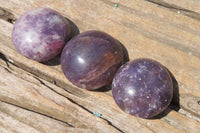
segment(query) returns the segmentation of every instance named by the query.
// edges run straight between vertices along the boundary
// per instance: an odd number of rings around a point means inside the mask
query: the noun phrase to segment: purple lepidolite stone
[[[89,31],[82,33],[70,40],[65,47],[61,55],[61,63],[62,69],[67,79],[77,86],[84,89],[91,90],[97,89],[101,87],[110,83],[119,67],[122,65],[124,57],[123,58],[123,53],[122,48],[118,41],[117,42],[114,38],[107,34],[103,32],[99,31]]]
[[[31,10],[22,15],[16,22],[13,29],[12,35],[12,39],[13,43],[18,51],[23,55],[28,58],[38,61],[45,61],[50,59],[54,57],[60,53],[65,45],[69,35],[70,29],[69,24],[66,19],[57,12],[51,9],[47,8],[38,8]]]
[[[167,108],[171,101],[173,94],[173,87],[172,80],[166,68],[159,63],[153,60],[149,59],[137,59],[132,61],[128,62],[119,69],[116,74],[113,80],[112,87],[112,93],[115,101],[120,108],[127,113],[128,113],[135,116],[145,118],[150,118],[155,116],[160,113]]]

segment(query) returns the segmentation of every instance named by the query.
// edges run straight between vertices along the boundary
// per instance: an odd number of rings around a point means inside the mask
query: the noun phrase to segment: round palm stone
[[[106,33],[99,31],[88,31],[78,35],[70,40],[65,47],[61,55],[61,63],[62,69],[67,79],[73,83],[75,85],[81,88],[89,90],[94,90],[104,86],[108,84],[112,81],[115,74],[118,69],[122,64],[124,58],[122,48],[119,42],[117,41],[112,37]]]
[[[62,50],[69,36],[70,29],[68,21],[62,16],[57,12],[49,8],[37,8],[29,11],[23,14],[16,22],[13,29],[12,36],[12,40],[14,45],[19,52],[20,53],[26,57],[33,60],[40,61],[45,61],[50,59],[61,53]]]
[[[112,94],[114,99],[116,103],[121,109],[127,113],[138,117],[145,118],[151,118],[157,115],[167,108],[171,101],[173,94],[173,85],[172,80],[168,72],[165,67],[158,62],[150,59],[136,59],[125,64],[118,70],[113,80],[112,87]]]

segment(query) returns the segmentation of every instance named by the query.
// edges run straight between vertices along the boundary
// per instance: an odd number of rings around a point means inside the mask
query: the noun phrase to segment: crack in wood
[[[173,4],[169,4],[165,2],[158,0],[143,0],[151,3],[152,3],[161,7],[163,7],[172,11],[175,12],[179,13],[180,12],[181,14],[197,20],[200,21],[200,13],[199,13],[186,9]],[[120,9],[131,11],[129,10],[134,11],[135,11],[134,9],[123,5],[121,5],[117,8],[122,8]],[[115,3],[111,2],[107,0],[102,0],[103,2],[108,4],[109,5],[113,6]]]
[[[70,127],[75,127],[69,123],[56,118],[50,116],[36,111],[28,109],[29,108],[25,108],[21,106],[14,104],[4,101],[0,100],[0,102],[1,102],[14,106],[28,111],[39,114],[40,115],[42,115],[55,120],[66,124]]]
[[[5,61],[6,64],[9,69],[9,64],[8,63],[9,61],[4,54],[0,52],[0,58],[4,61]]]
[[[4,68],[7,72],[12,73],[9,69],[1,65],[0,66],[0,67]]]
[[[41,80],[37,77],[34,76],[35,79],[37,80],[43,85],[50,89],[58,94],[60,94],[60,93],[57,92],[52,88],[47,85]],[[71,92],[65,89],[64,90],[73,95]],[[52,84],[56,85],[53,83],[52,83]],[[62,95],[63,94],[61,94],[61,95]]]
[[[8,59],[4,59],[8,61],[8,63],[11,63],[10,65],[11,66],[12,63],[15,66],[21,69],[20,66],[16,65],[9,61]],[[43,79],[41,80],[42,82],[39,83],[43,84],[44,83],[44,85],[47,85],[42,80],[45,80],[46,81],[45,79]],[[110,124],[113,124],[109,121],[108,124],[110,125]],[[93,112],[89,110],[91,114]],[[83,105],[80,105],[80,107]],[[85,109],[88,109],[84,107]],[[48,80],[47,82],[49,82]],[[64,89],[65,91],[66,89]],[[55,92],[55,90],[53,90]],[[60,95],[60,93],[58,93]],[[65,95],[64,97],[66,97]],[[72,101],[74,101],[73,99]],[[35,77],[35,76],[32,76]],[[36,78],[38,78],[36,77]],[[76,102],[75,103],[76,104]],[[39,79],[40,80],[40,79]],[[50,87],[51,88],[51,87]],[[62,87],[61,87],[62,88]],[[53,89],[53,88],[52,88]],[[56,92],[57,93],[57,92]],[[62,94],[61,94],[62,95]],[[110,123],[109,122],[110,122]],[[112,127],[113,127],[113,126]]]
[[[200,21],[200,13],[199,13],[186,9],[173,4],[169,4],[165,2],[158,0],[144,0],[149,2],[157,5],[171,10],[172,11],[183,14],[184,15],[197,20]]]
[[[126,133],[123,131],[119,128],[114,125],[108,120],[106,118],[100,117],[98,117],[104,120],[110,125],[122,133]]]
[[[72,99],[68,97],[67,97],[64,95],[56,91],[51,87],[45,84],[43,81],[36,77],[33,77],[37,80],[43,85],[48,88],[52,91],[63,97],[68,99],[69,101],[83,109],[87,111],[88,113],[92,114],[94,113],[85,107],[79,104]],[[114,125],[113,126],[112,122],[102,117],[99,117],[99,118],[104,120],[111,126],[117,130],[122,133],[126,133],[120,129]],[[69,93],[71,94],[70,91]]]
[[[0,66],[6,70],[7,72],[12,73],[8,68],[9,68],[9,62],[8,64],[9,61],[4,54],[0,53],[0,59],[1,59],[6,63],[7,69],[5,66],[1,65]]]
[[[0,8],[0,19],[2,19],[10,23],[14,24],[16,21],[16,19],[13,14],[6,9],[5,9],[1,7]]]
[[[120,23],[114,19],[110,18],[106,18],[109,19],[109,20],[119,24],[123,24],[125,27],[130,28],[134,30],[148,38],[159,42],[165,45],[172,47],[181,51],[189,53],[191,52],[193,56],[200,58],[200,54],[198,50],[190,47],[186,45],[183,45],[178,42],[172,38],[168,38],[161,36],[162,34],[158,36],[156,32],[155,34],[156,31],[145,30],[141,30],[141,27],[137,27],[139,26],[137,25],[132,24],[135,22],[130,23],[125,20],[121,20]],[[196,15],[196,19],[200,21],[200,13],[195,13],[197,12],[192,11],[179,7],[175,5],[171,5],[167,3],[162,2],[157,0],[144,0],[146,1],[154,4],[159,6],[170,10],[171,11],[175,12],[182,11],[181,13],[186,16],[186,15],[189,17],[194,19]],[[138,11],[133,8],[125,6],[126,5],[121,5],[117,8],[121,8],[120,9],[130,13],[131,11],[134,15],[142,17],[141,16],[145,17],[148,14],[143,13],[142,11]],[[107,0],[103,0],[103,2],[108,3],[106,4],[113,6],[111,5],[115,4]],[[154,19],[154,16],[151,16],[153,20]],[[191,15],[189,16],[189,12]],[[155,18],[155,19],[159,19],[157,18],[159,17]],[[174,25],[175,27],[178,25]],[[180,47],[177,47],[178,46]]]
[[[20,68],[22,66],[19,65],[18,67]],[[44,78],[43,76],[42,78]],[[120,7],[121,7],[121,6],[120,5]],[[174,10],[175,12],[175,9]],[[47,76],[48,76],[48,75],[47,74]],[[50,76],[50,78],[51,78],[51,77]],[[46,79],[45,78],[45,80],[46,80]]]

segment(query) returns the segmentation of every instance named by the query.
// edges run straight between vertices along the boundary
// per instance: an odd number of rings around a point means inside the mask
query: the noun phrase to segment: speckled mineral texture
[[[63,50],[61,57],[61,63],[62,69],[67,79],[77,86],[84,89],[91,90],[97,89],[110,83],[119,67],[121,66],[124,58],[122,48],[118,41],[117,41],[112,37],[106,33],[99,31],[89,31],[82,33],[70,40]]]
[[[112,93],[115,101],[120,108],[127,113],[128,113],[135,116],[143,118],[150,118],[155,116],[160,113],[167,108],[170,103],[171,100],[173,95],[173,87],[172,80],[166,68],[159,63],[153,60],[147,59],[138,59],[131,61],[122,66],[117,72],[114,78],[112,85]]]
[[[69,24],[63,16],[62,16],[57,12],[51,9],[47,8],[38,8],[31,10],[22,15],[16,22],[13,29],[12,35],[12,39],[13,43],[18,51],[23,55],[28,58],[38,61],[45,61],[50,59],[54,57],[60,53],[65,45],[69,35]]]

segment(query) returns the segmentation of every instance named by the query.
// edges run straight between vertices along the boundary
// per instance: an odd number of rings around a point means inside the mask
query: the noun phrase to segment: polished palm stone
[[[61,63],[62,69],[64,73],[68,80],[72,82],[75,85],[81,88],[89,90],[94,90],[104,86],[110,83],[119,67],[121,66],[124,58],[123,57],[123,53],[122,48],[119,42],[117,41],[112,37],[106,33],[99,31],[88,31],[83,33],[82,33],[70,40],[65,47],[61,55]]]
[[[33,60],[40,61],[45,61],[50,59],[61,53],[62,50],[69,36],[70,29],[69,24],[66,19],[57,12],[51,9],[47,8],[37,8],[29,11],[22,15],[16,22],[13,29],[12,36],[12,40],[14,45],[19,52],[20,53],[26,57]]]
[[[172,80],[166,68],[159,63],[153,60],[149,59],[136,59],[125,64],[118,70],[113,80],[112,87],[112,94],[114,99],[116,103],[121,109],[127,113],[138,117],[145,118],[151,118],[155,116],[160,113],[167,108],[170,103],[171,100],[173,95],[173,87]]]

